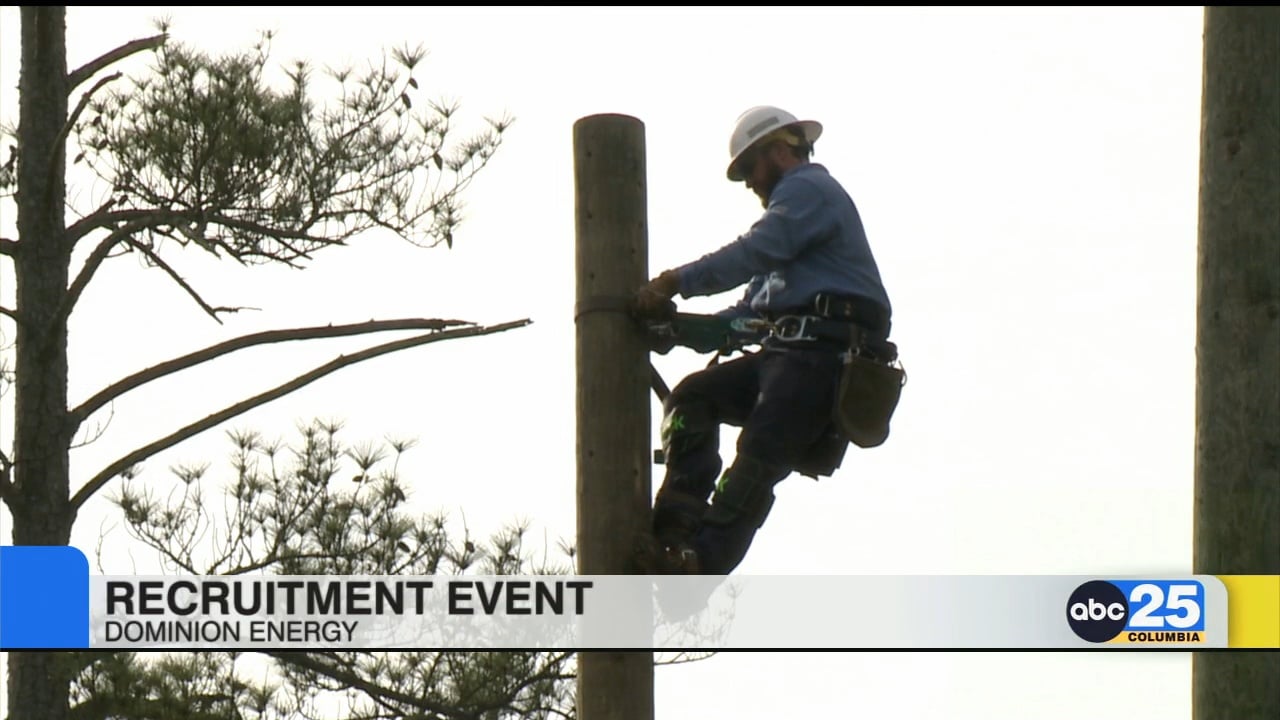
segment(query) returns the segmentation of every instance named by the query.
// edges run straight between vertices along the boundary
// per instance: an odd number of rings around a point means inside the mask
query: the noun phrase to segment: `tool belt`
[[[833,320],[811,315],[785,315],[772,320],[769,337],[779,343],[815,343],[840,349],[857,349],[862,355],[890,363],[897,359],[896,345],[867,328],[847,321]]]
[[[782,315],[771,318],[770,344],[799,347],[809,344],[842,349],[843,366],[832,414],[833,424],[846,439],[864,449],[879,446],[888,438],[890,423],[906,381],[906,373],[900,363],[896,344],[887,340],[888,321],[885,313],[875,316],[878,306],[855,299],[820,295],[814,304],[813,314]]]
[[[849,321],[887,337],[890,333],[890,324],[888,311],[877,303],[861,297],[836,295],[828,293],[821,293],[815,296],[812,304],[813,314],[826,319]]]

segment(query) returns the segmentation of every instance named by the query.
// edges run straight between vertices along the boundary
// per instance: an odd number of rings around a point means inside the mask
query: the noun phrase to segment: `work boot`
[[[702,518],[709,507],[706,500],[685,492],[667,488],[662,488],[655,499],[652,517],[653,532],[660,546],[669,548],[689,545],[700,526]]]
[[[685,543],[669,547],[662,544],[654,534],[647,532],[642,532],[637,535],[635,550],[636,565],[642,574],[652,575],[665,574],[694,574],[699,573],[697,555],[693,548]]]

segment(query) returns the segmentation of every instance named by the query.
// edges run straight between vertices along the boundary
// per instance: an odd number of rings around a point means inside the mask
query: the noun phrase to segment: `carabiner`
[[[805,336],[808,320],[808,316],[784,316],[779,318],[774,322],[773,333],[779,340],[784,341],[813,340],[814,338]]]

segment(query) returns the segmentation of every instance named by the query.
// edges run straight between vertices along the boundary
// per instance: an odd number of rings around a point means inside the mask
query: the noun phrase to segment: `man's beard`
[[[760,199],[762,207],[767,209],[770,197],[774,188],[780,180],[782,173],[777,164],[770,161],[764,161],[766,163],[764,166],[766,173],[764,181],[757,185],[753,188]]]

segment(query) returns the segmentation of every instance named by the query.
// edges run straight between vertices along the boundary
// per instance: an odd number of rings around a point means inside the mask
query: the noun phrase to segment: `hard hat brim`
[[[799,126],[803,131],[806,141],[811,145],[820,137],[823,131],[823,126],[819,122],[811,120],[804,120],[782,125],[777,128]],[[731,160],[726,169],[726,175],[729,180],[737,182],[745,179],[737,170],[737,162],[746,152],[757,145],[758,140],[740,150]],[[761,139],[769,135],[761,135]]]

